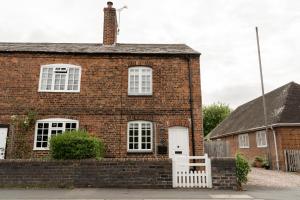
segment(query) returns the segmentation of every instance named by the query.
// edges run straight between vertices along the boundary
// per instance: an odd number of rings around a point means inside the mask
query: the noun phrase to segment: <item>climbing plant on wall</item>
[[[12,132],[12,134],[9,142],[12,142],[12,158],[17,159],[23,159],[30,158],[31,154],[32,146],[31,140],[32,134],[34,130],[34,126],[37,118],[37,112],[35,111],[29,110],[25,115],[21,115],[17,116],[15,115],[11,116]]]

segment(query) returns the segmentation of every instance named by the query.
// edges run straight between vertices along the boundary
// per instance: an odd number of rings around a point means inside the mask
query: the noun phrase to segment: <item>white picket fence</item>
[[[184,157],[173,159],[173,187],[175,188],[179,187],[188,188],[212,188],[211,166],[211,162],[206,153],[204,156],[192,156]],[[190,162],[192,161],[203,161],[201,162]]]
[[[297,172],[295,171],[300,171],[300,150],[284,150],[285,159],[286,171]]]

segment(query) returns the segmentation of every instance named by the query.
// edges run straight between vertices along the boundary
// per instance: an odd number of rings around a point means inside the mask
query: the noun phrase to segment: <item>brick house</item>
[[[289,150],[300,149],[300,85],[293,82],[287,84],[270,92],[265,95],[266,101],[268,124],[269,128],[267,134],[265,129],[262,102],[262,96],[240,106],[235,110],[209,134],[208,138],[211,140],[215,140],[228,141],[231,148],[231,155],[233,156],[238,152],[244,154],[250,161],[254,160],[257,155],[266,158],[270,157],[271,165],[273,169],[277,169],[277,161],[280,169],[285,170],[286,168],[285,163],[284,150]]]
[[[203,155],[203,139],[202,128],[199,53],[184,44],[123,44],[117,43],[117,25],[116,10],[109,1],[107,6],[104,10],[104,21],[103,44],[41,43],[0,43],[0,137],[1,159],[26,158],[39,158],[48,155],[50,137],[69,130],[84,129],[102,139],[105,145],[105,157],[117,158],[134,157],[166,157],[178,154]],[[17,129],[12,122],[15,117],[25,117],[29,111],[36,111],[37,119],[34,126],[23,133]]]

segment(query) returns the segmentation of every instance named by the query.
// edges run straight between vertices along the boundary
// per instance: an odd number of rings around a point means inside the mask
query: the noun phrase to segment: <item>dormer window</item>
[[[41,66],[39,92],[80,92],[81,67],[79,66],[68,64],[52,64],[48,65],[45,65]]]
[[[152,69],[149,67],[144,67],[141,66],[137,67],[130,67],[128,70],[128,95],[152,95]]]

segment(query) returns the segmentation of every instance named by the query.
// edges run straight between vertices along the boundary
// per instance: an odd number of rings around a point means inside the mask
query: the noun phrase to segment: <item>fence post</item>
[[[206,164],[205,168],[207,176],[207,186],[208,188],[212,188],[212,183],[211,168],[211,161],[207,154],[205,154],[205,166]]]
[[[177,175],[176,166],[176,162],[175,158],[172,158],[172,178],[173,184],[172,182],[173,188],[177,187]]]
[[[288,168],[287,159],[287,150],[284,150],[285,164],[285,168],[287,173],[288,172]]]

